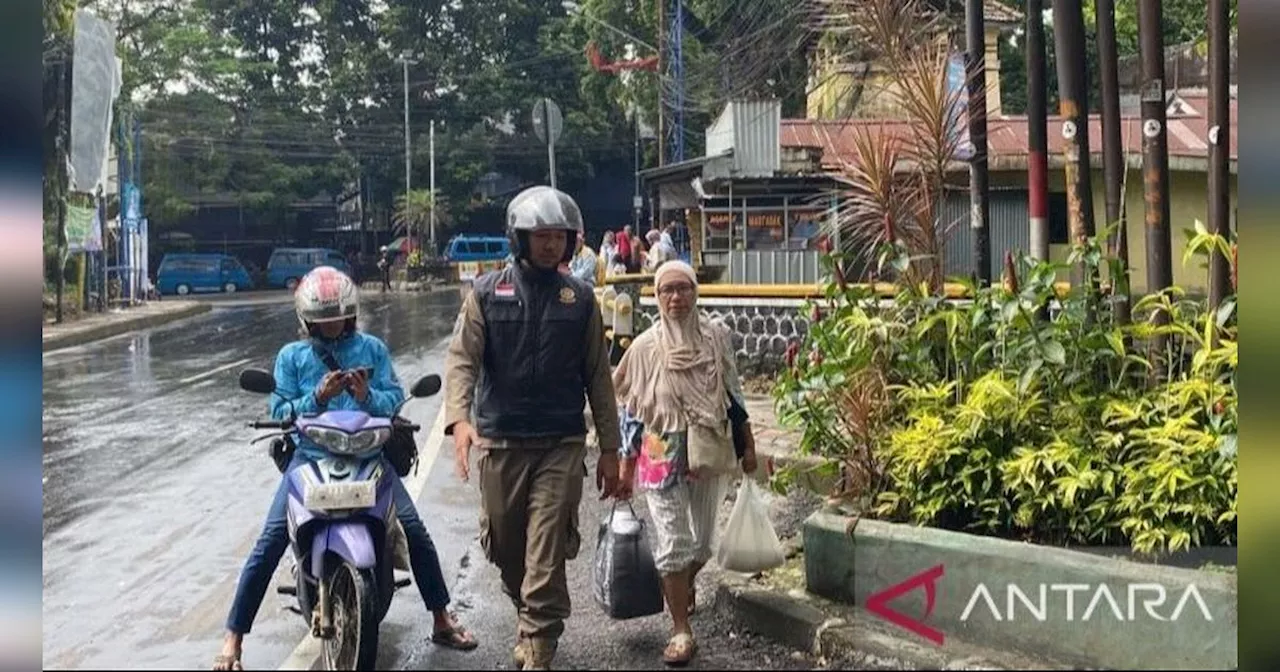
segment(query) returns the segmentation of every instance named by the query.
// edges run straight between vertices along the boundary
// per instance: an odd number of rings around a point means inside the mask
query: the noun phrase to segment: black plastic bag
[[[616,501],[608,518],[600,523],[595,559],[594,594],[596,602],[611,619],[624,620],[649,616],[662,613],[665,607],[661,583],[645,533],[645,526],[628,503],[629,516],[618,513]]]

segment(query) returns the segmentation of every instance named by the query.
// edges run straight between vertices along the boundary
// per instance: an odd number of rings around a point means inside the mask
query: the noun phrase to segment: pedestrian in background
[[[618,252],[618,248],[615,239],[615,235],[613,231],[605,231],[600,247],[600,256],[602,265],[607,269],[612,267]]]
[[[628,273],[636,271],[632,267],[634,239],[632,235],[632,230],[630,225],[624,225],[622,229],[616,237],[617,253],[617,258],[626,268]]]

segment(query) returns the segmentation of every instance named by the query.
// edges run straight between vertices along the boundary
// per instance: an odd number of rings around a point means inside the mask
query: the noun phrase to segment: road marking
[[[251,357],[230,363],[190,377],[178,381],[178,385],[186,385],[199,380],[210,377],[226,370],[252,362]]]
[[[405,479],[406,489],[415,501],[420,497],[425,488],[430,472],[439,456],[444,439],[445,420],[446,416],[443,399],[426,441],[420,448],[420,457],[416,472]],[[307,634],[278,669],[283,670],[309,670],[320,669],[321,641]]]

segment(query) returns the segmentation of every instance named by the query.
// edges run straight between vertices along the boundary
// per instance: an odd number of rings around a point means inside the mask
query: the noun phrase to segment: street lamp
[[[410,203],[411,181],[411,147],[409,117],[409,90],[408,67],[411,63],[417,62],[409,51],[404,51],[397,60],[402,64],[404,93],[403,103],[405,149],[405,200],[406,206]],[[409,238],[410,250],[414,250],[414,235],[412,217],[407,225],[407,234]]]

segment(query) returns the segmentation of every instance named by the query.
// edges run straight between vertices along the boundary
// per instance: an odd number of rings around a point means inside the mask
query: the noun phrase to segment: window
[[[218,268],[217,262],[212,259],[190,258],[167,259],[160,270],[166,273],[182,273],[187,274],[216,272]]]
[[[272,257],[268,266],[282,266],[287,267],[305,265],[305,254],[296,252],[276,252]]]
[[[496,256],[505,254],[506,250],[506,245],[499,241],[491,241],[486,244],[486,253],[490,256]]]

